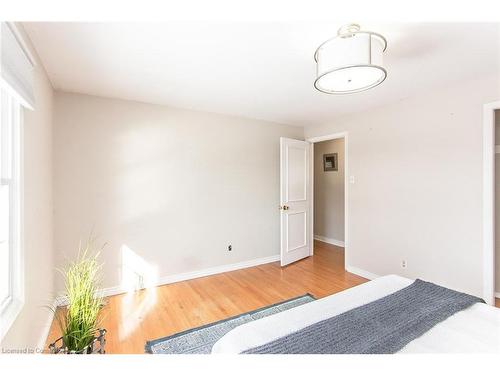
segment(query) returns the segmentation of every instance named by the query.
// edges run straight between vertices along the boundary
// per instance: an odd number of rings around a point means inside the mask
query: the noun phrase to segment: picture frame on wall
[[[325,172],[332,171],[338,171],[338,153],[332,153],[330,154],[324,154],[323,157],[323,162],[324,170]]]

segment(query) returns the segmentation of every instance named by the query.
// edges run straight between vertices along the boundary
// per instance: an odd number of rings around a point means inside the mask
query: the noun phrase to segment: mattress
[[[396,275],[388,275],[304,305],[255,321],[244,324],[230,331],[217,342],[212,349],[212,353],[240,353],[244,351],[267,343],[318,322],[386,296],[410,285],[414,280],[407,279]],[[500,353],[500,309],[481,303],[476,303],[470,307],[453,315],[404,347],[399,353]]]

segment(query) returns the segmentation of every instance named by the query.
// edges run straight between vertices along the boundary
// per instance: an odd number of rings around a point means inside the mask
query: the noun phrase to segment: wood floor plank
[[[308,293],[321,298],[368,281],[363,278],[344,271],[344,249],[315,240],[315,255],[282,268],[278,262],[157,287],[126,294],[109,297],[106,305],[102,312],[102,326],[108,330],[106,348],[107,353],[143,353],[146,341],[170,335],[185,330],[213,322]],[[60,331],[54,319],[47,341],[47,345],[60,336]],[[500,299],[496,299],[496,306],[500,308]]]
[[[109,297],[101,315],[103,327],[108,330],[106,348],[107,353],[143,353],[146,341],[170,335],[185,330],[210,323],[308,293],[321,298],[368,281],[363,278],[344,271],[344,249],[315,240],[315,255],[282,268],[278,262],[157,287],[126,294]],[[54,319],[47,341],[47,345],[61,335],[58,325]],[[496,299],[496,306],[500,308],[500,299]]]
[[[320,298],[368,281],[364,278],[345,272],[344,267],[344,252],[341,248],[315,240],[315,255],[282,268],[278,262],[162,286],[107,298],[106,305],[102,312],[102,326],[108,330],[106,348],[107,353],[143,353],[146,341],[170,335],[188,329],[213,322],[308,293]],[[60,336],[59,326],[53,321],[47,341],[47,345]]]

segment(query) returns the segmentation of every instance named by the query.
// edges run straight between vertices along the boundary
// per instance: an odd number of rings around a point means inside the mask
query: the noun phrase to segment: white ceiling
[[[499,72],[500,24],[460,23],[406,24],[364,24],[361,28],[382,33],[389,40],[384,62],[389,73],[387,80],[377,88],[361,93],[344,96],[332,96],[318,92],[312,87],[315,76],[314,52],[318,45],[335,34],[341,23],[197,23],[25,23],[24,26],[37,50],[54,87],[61,90],[161,104],[184,108],[236,115],[296,125],[305,126],[328,122],[334,117],[365,110],[405,98],[413,94],[477,76]]]

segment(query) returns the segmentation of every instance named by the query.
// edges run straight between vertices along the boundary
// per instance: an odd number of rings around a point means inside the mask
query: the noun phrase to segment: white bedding
[[[242,325],[229,332],[218,341],[212,349],[212,353],[240,353],[248,349],[267,343],[310,325],[380,298],[397,291],[411,284],[413,280],[394,275],[388,275],[321,299],[254,321]],[[438,324],[426,333],[403,348],[399,353],[446,353],[487,352],[500,353],[500,309],[481,303],[477,303]]]

